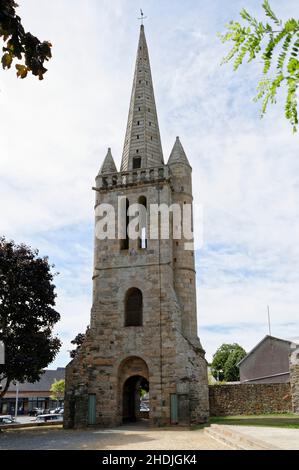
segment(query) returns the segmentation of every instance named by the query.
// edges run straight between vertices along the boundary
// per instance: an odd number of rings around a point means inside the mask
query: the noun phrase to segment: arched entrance
[[[125,382],[123,386],[123,422],[134,422],[145,419],[148,419],[149,415],[149,410],[145,403],[144,397],[149,394],[149,385],[148,380],[141,376],[130,376]]]
[[[149,418],[150,409],[149,400],[149,373],[147,365],[144,360],[136,356],[131,356],[122,361],[118,370],[118,382],[119,404],[118,409],[121,422],[134,422]]]

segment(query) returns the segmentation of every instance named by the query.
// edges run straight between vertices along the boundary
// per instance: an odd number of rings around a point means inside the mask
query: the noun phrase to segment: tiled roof
[[[19,392],[30,392],[49,391],[52,385],[55,380],[60,380],[65,378],[65,368],[60,367],[55,370],[45,370],[41,376],[39,381],[34,383],[29,383],[27,382],[23,383],[19,383]],[[12,392],[16,391],[16,385],[11,384],[7,392]]]

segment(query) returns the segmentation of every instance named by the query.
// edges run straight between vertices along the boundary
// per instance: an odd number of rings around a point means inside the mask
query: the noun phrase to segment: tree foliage
[[[12,241],[7,241],[0,237],[0,340],[5,344],[5,364],[0,366],[0,381],[4,380],[4,387],[0,393],[0,397],[4,395],[12,381],[22,382],[27,381],[32,383],[38,380],[44,369],[55,357],[61,345],[60,341],[52,332],[54,326],[60,318],[60,314],[54,310],[56,296],[53,281],[53,275],[47,258],[38,257],[38,252],[25,245],[17,245]]]
[[[65,390],[65,380],[63,379],[59,380],[55,380],[51,386],[50,390],[51,394],[51,399],[54,400],[58,401],[63,399]]]
[[[276,99],[278,90],[283,84],[287,88],[285,107],[285,116],[291,124],[295,133],[297,130],[298,119],[297,104],[297,91],[299,83],[299,62],[298,58],[299,44],[299,21],[292,18],[284,23],[274,13],[269,4],[268,0],[264,0],[262,6],[268,20],[267,22],[261,22],[254,18],[244,9],[240,12],[241,18],[245,21],[245,25],[232,21],[227,25],[228,32],[220,35],[222,42],[229,42],[234,44],[228,55],[222,61],[226,63],[233,59],[234,63],[234,70],[237,70],[245,58],[250,62],[258,57],[261,59],[263,66],[263,74],[257,88],[258,92],[255,101],[262,100],[261,117],[265,114],[269,103],[276,103]]]
[[[44,62],[51,58],[51,43],[48,41],[41,42],[37,37],[33,36],[30,32],[26,32],[21,22],[21,18],[16,13],[17,3],[13,0],[0,0],[0,36],[3,40],[5,44],[1,61],[4,69],[9,69],[16,58],[20,61],[15,65],[17,72],[17,76],[21,78],[25,78],[29,72],[38,77],[42,80],[47,70],[44,66]]]
[[[75,358],[80,348],[85,340],[86,336],[87,333],[89,329],[89,327],[87,327],[86,333],[80,333],[70,342],[77,347],[69,352],[72,359]]]
[[[217,350],[213,357],[213,360],[211,364],[211,372],[213,376],[216,380],[223,381],[239,381],[239,370],[237,366],[238,362],[246,355],[246,351],[237,343],[229,344],[223,343]]]

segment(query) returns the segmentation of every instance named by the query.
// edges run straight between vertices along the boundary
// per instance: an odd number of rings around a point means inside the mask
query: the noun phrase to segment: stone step
[[[221,425],[213,424],[203,430],[204,432],[214,439],[224,443],[229,446],[237,450],[279,450],[279,448],[259,439],[253,438],[252,437],[237,431],[226,425]]]

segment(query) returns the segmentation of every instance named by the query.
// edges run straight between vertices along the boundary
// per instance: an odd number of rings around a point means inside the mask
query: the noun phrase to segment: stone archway
[[[145,418],[149,418],[149,411],[140,408],[140,389],[149,391],[149,373],[147,365],[144,360],[136,356],[131,356],[122,361],[118,370],[118,411],[121,418],[120,422],[135,422]]]

